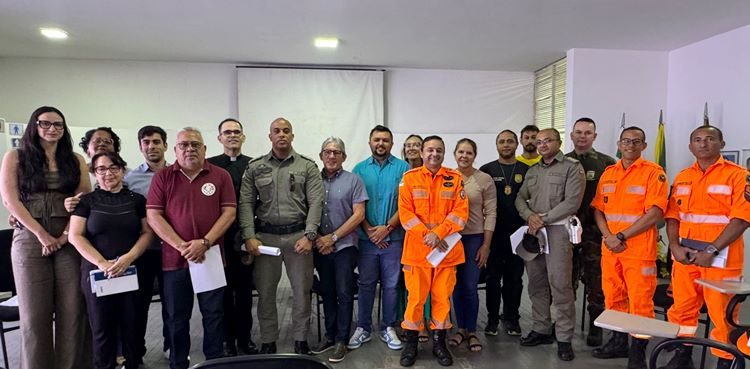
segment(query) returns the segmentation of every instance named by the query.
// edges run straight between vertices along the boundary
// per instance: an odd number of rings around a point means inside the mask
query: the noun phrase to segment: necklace
[[[513,166],[510,177],[506,176],[506,174],[502,163],[500,167],[500,168],[503,174],[503,176],[505,180],[506,186],[505,184],[504,191],[505,195],[510,196],[512,193],[512,188],[510,184],[511,177],[513,177],[517,163],[517,161],[516,161]]]

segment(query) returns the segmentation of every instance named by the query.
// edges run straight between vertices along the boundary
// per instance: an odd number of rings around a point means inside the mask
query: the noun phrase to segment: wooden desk
[[[743,282],[738,281],[718,280],[714,280],[696,279],[694,282],[705,287],[711,289],[718,291],[725,294],[750,294],[750,284]]]
[[[608,329],[615,331],[633,334],[670,338],[676,338],[680,329],[679,325],[659,320],[653,319],[613,310],[605,310],[594,322],[595,326]]]

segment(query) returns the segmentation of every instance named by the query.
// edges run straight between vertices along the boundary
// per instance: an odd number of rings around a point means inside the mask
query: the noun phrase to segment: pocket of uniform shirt
[[[295,172],[289,172],[290,180],[290,190],[294,198],[300,201],[304,201],[305,197],[305,189],[306,177],[305,173]]]
[[[727,208],[731,206],[731,201],[732,189],[730,186],[722,184],[712,184],[707,187],[706,192],[708,197],[714,201],[708,201],[706,204],[709,209],[714,211],[723,212],[727,210]]]
[[[271,197],[273,178],[273,176],[269,174],[270,175],[265,175],[260,177],[256,177],[255,182],[261,201],[268,201]]]
[[[565,179],[563,176],[555,174],[550,174],[549,177],[550,190],[551,188],[550,195],[551,199],[561,201],[564,195],[565,185]]]

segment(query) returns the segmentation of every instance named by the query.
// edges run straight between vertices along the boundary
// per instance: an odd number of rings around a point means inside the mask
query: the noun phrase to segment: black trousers
[[[138,332],[140,355],[141,359],[146,353],[147,349],[146,347],[145,336],[147,328],[148,314],[155,287],[154,280],[158,281],[158,289],[161,301],[164,301],[163,292],[163,283],[162,264],[161,260],[162,254],[160,250],[147,249],[135,262],[138,271],[139,285],[138,297],[139,303]],[[163,352],[169,348],[167,344],[168,331],[166,311],[162,306],[161,312],[162,318]]]
[[[519,310],[523,288],[523,276],[525,265],[520,257],[512,253],[510,238],[511,231],[496,230],[491,243],[491,250],[486,269],[486,305],[488,313],[488,321],[492,322],[505,321],[516,321],[520,319]],[[503,304],[503,314],[499,315],[501,300]]]
[[[233,243],[235,236],[234,232],[225,234],[225,255],[226,265],[225,272],[227,280],[227,287],[225,288],[224,303],[225,324],[224,325],[224,341],[229,344],[235,344],[241,347],[246,347],[251,338],[251,332],[253,321],[251,311],[252,306],[253,274],[253,264],[249,265],[242,264],[240,252],[235,250]]]

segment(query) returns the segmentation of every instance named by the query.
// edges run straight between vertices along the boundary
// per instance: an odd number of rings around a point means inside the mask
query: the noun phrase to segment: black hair
[[[524,127],[523,127],[521,131],[520,132],[521,135],[523,135],[523,133],[529,131],[537,133],[540,131],[538,127],[535,125],[528,125]]]
[[[48,190],[44,170],[49,168],[44,149],[41,145],[37,122],[41,114],[53,112],[63,118],[63,134],[56,146],[55,159],[61,181],[60,192],[71,193],[80,185],[81,174],[79,161],[73,151],[71,135],[63,114],[57,107],[43,106],[34,111],[31,115],[21,140],[18,156],[19,164],[17,173],[19,190],[22,194],[40,192]]]
[[[640,128],[636,126],[630,126],[625,128],[624,128],[620,134],[619,138],[622,139],[623,133],[627,131],[639,131],[641,134],[644,141],[646,140],[646,135],[644,131]]]
[[[445,148],[445,144],[443,139],[439,136],[435,135],[431,135],[424,138],[422,142],[422,149],[423,149],[425,144],[430,141],[436,140],[440,141],[443,145]]]
[[[89,170],[91,174],[95,173],[95,169],[96,165],[95,164],[98,159],[102,157],[106,157],[110,159],[114,165],[118,166],[124,171],[127,165],[125,161],[118,153],[112,152],[101,152],[103,153],[98,153],[93,156],[91,161],[89,165]]]
[[[167,141],[167,135],[164,129],[160,127],[151,125],[147,125],[139,129],[138,134],[138,142],[144,137],[152,135],[157,134],[161,135],[163,143]]]
[[[94,133],[98,131],[104,131],[109,133],[113,141],[114,151],[118,153],[120,152],[121,145],[121,141],[118,135],[113,131],[111,127],[97,127],[99,128],[92,129],[86,132],[79,142],[79,146],[83,149],[84,153],[87,153],[88,146]]]
[[[244,128],[242,124],[237,119],[231,118],[227,118],[225,119],[219,123],[218,128],[219,133],[221,133],[221,128],[224,123],[229,122],[235,122],[240,125],[240,129],[244,131]]]
[[[594,130],[596,130],[596,124],[594,120],[590,118],[586,117],[581,117],[575,121],[573,127],[579,122],[583,122],[590,123],[594,126]]]
[[[370,138],[376,132],[387,132],[391,137],[391,139],[393,139],[393,135],[391,130],[389,128],[382,125],[376,125],[375,127],[371,129],[369,136]]]
[[[500,131],[496,137],[496,142],[500,135],[504,133],[509,133],[513,135],[516,142],[518,143],[519,141],[517,134],[514,131],[507,129]]]
[[[710,125],[704,125],[698,127],[691,132],[690,137],[690,141],[692,141],[693,135],[698,131],[702,129],[713,129],[717,131],[718,132],[719,140],[723,142],[723,132],[718,127]]]

